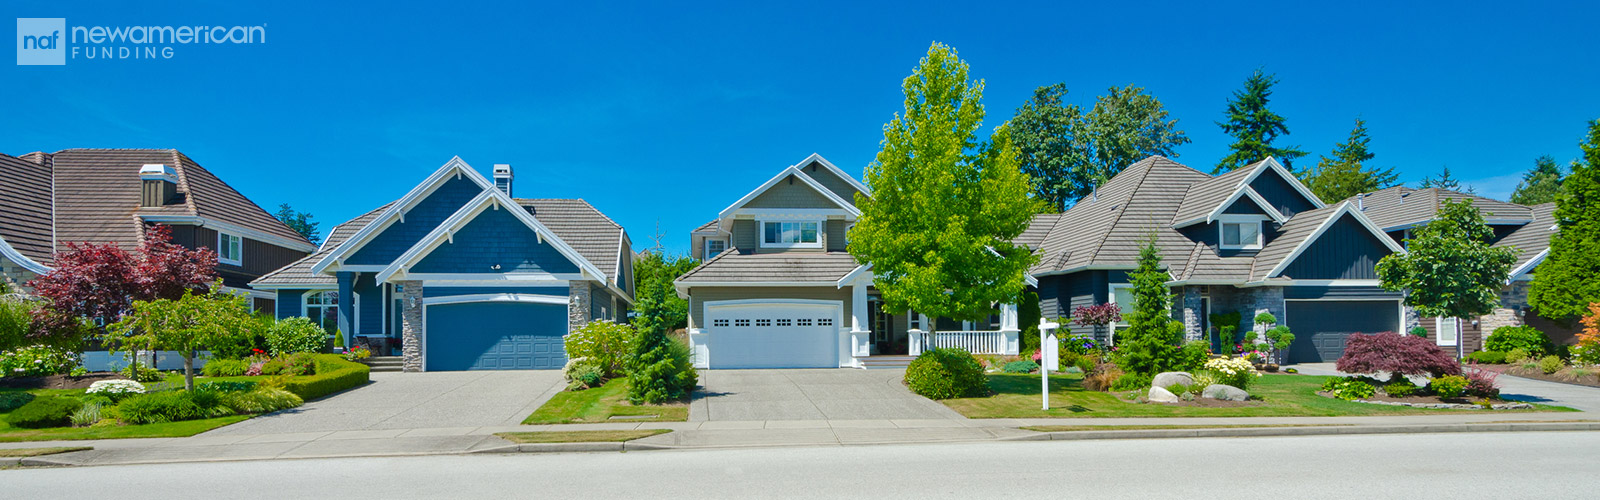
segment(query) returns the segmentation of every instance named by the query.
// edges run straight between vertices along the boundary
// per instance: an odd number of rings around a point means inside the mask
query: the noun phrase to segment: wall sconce
[[[501,269],[501,265],[497,264],[495,264],[490,267],[490,268],[497,271]]]
[[[417,306],[417,298],[415,297],[409,297],[407,298],[408,302],[408,306],[412,308],[418,307]]]

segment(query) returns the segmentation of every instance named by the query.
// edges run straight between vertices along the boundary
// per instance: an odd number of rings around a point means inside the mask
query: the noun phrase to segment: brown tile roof
[[[0,238],[24,256],[41,264],[49,265],[53,254],[51,208],[51,182],[48,158],[38,155],[31,155],[21,158],[0,154],[0,222]]]
[[[858,264],[850,254],[841,252],[792,252],[757,254],[743,254],[734,249],[729,249],[678,278],[678,280],[688,286],[693,286],[697,283],[752,283],[767,282],[830,283],[836,282],[857,268]]]
[[[632,252],[631,243],[622,227],[582,199],[520,199],[516,202],[529,210],[536,218],[581,255],[613,279],[618,279],[618,268],[622,251]]]

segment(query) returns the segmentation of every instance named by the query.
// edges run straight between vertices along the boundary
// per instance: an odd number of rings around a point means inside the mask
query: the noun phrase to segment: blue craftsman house
[[[566,362],[562,336],[592,320],[623,319],[633,300],[632,249],[626,230],[581,199],[513,199],[511,166],[495,164],[492,182],[457,157],[452,159],[399,199],[334,227],[315,253],[253,281],[251,287],[277,291],[276,317],[304,316],[345,337],[346,345],[366,345],[379,355],[402,355],[404,371],[511,369],[558,369]]]

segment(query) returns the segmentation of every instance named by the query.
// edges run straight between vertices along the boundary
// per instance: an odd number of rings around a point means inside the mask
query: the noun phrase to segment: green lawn
[[[1108,417],[1229,417],[1418,415],[1479,410],[1449,410],[1416,408],[1358,403],[1323,397],[1315,394],[1327,377],[1279,374],[1265,374],[1250,387],[1249,393],[1262,399],[1256,406],[1217,408],[1209,408],[1130,403],[1119,400],[1113,393],[1085,391],[1080,385],[1081,375],[1072,374],[1051,376],[1051,411],[1041,411],[1039,375],[1007,374],[990,374],[990,387],[996,394],[989,397],[943,400],[944,404],[969,418]],[[1533,411],[1576,411],[1567,408],[1538,405],[1538,410],[1506,410],[1502,412]]]
[[[684,404],[653,405],[635,406],[626,401],[627,379],[619,378],[607,382],[601,387],[580,391],[565,391],[558,393],[524,420],[522,424],[551,424],[617,422],[621,421],[634,422],[687,421],[688,406]],[[612,416],[634,416],[638,418],[612,420]]]
[[[671,431],[664,429],[642,429],[640,430],[562,431],[534,432],[516,432],[498,433],[494,435],[515,443],[564,443],[587,442],[624,442],[665,433]]]
[[[251,415],[238,415],[209,419],[140,425],[123,425],[77,428],[73,427],[34,429],[12,428],[0,420],[0,442],[15,442],[61,440],[114,439],[133,438],[186,437],[248,419]]]

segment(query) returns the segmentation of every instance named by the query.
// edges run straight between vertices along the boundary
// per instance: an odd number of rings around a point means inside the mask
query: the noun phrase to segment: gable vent
[[[509,197],[513,197],[513,172],[510,164],[493,164],[493,176],[495,187]]]

